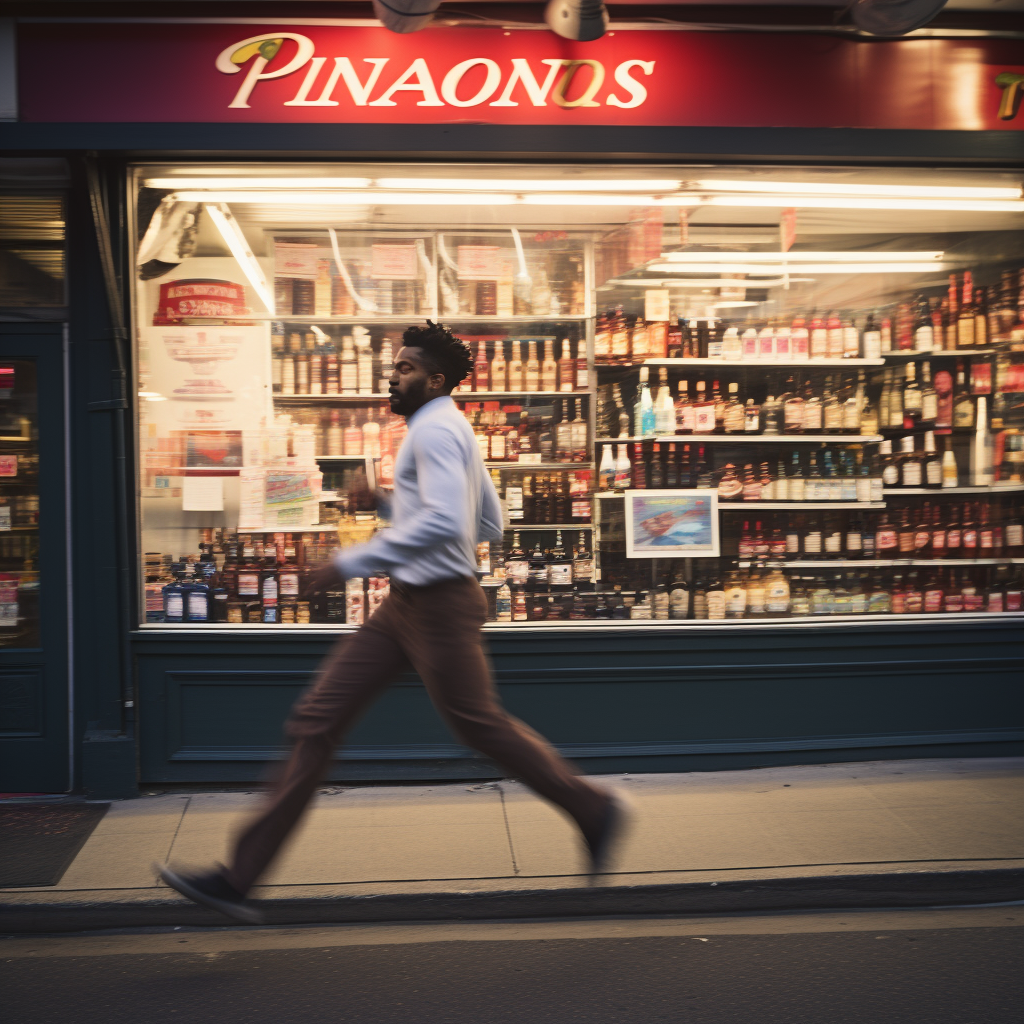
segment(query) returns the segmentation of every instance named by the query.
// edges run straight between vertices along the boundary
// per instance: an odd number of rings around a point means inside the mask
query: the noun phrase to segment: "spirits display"
[[[901,249],[867,240],[886,231],[884,212],[832,210],[828,233],[808,220],[790,251],[779,252],[776,214],[750,213],[742,234],[695,206],[690,220],[642,195],[627,215],[605,196],[588,207],[586,188],[533,203],[528,174],[521,193],[498,188],[492,207],[477,192],[489,169],[455,187],[423,171],[422,204],[371,196],[393,169],[375,168],[358,203],[299,204],[293,180],[288,206],[254,200],[240,223],[253,264],[203,236],[206,256],[185,259],[180,271],[202,281],[204,295],[231,293],[212,316],[155,317],[139,327],[140,471],[145,620],[154,624],[359,625],[372,615],[389,590],[385,576],[349,581],[327,593],[312,593],[308,581],[336,548],[367,538],[383,524],[357,498],[370,482],[388,488],[407,428],[386,401],[392,365],[408,325],[440,320],[469,346],[473,370],[453,393],[501,499],[506,528],[503,541],[478,546],[477,573],[488,596],[489,619],[504,626],[592,620],[738,621],[850,615],[1020,612],[1024,457],[1024,254],[965,215],[957,234],[941,235],[927,213],[904,210]],[[718,556],[626,558],[625,491],[692,491],[717,496]],[[0,521],[25,534],[0,539],[0,575],[24,619],[38,558],[31,532],[40,511],[33,488],[0,486]],[[181,387],[168,376],[166,346],[197,361]],[[204,372],[246,345],[245,378]],[[139,310],[151,310],[163,284],[139,281]],[[31,473],[31,450],[19,454],[21,481]],[[168,340],[149,327],[195,334]],[[993,253],[968,266],[962,254]],[[433,206],[447,188],[459,199]]]

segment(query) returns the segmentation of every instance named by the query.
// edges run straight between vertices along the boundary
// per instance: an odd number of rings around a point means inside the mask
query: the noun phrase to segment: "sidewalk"
[[[605,780],[623,788],[637,804],[636,825],[611,872],[594,887],[586,876],[573,827],[517,782],[323,789],[295,839],[254,894],[274,923],[713,912],[808,907],[894,906],[994,902],[1024,898],[1024,758],[895,761],[684,774],[612,776]],[[225,857],[229,835],[256,803],[257,793],[164,795],[114,803],[57,886],[0,890],[0,932],[227,923],[216,915],[194,906],[155,880],[150,866],[153,861],[200,866]]]

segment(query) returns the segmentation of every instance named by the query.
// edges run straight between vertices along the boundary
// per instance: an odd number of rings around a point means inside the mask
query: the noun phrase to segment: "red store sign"
[[[1024,125],[1024,44],[1015,40],[979,39],[858,40],[814,34],[617,30],[590,44],[567,41],[547,31],[488,28],[433,28],[411,35],[397,35],[377,26],[144,23],[22,23],[17,31],[21,120],[39,122],[489,123],[535,125],[600,125],[846,127],[903,129],[1020,130]]]

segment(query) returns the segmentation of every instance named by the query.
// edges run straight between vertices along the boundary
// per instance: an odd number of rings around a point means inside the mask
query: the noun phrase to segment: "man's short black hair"
[[[445,389],[449,392],[470,374],[473,366],[473,359],[470,349],[441,324],[426,320],[426,326],[411,326],[403,332],[403,344],[408,347],[416,347],[421,349],[435,372],[443,373],[445,380]]]

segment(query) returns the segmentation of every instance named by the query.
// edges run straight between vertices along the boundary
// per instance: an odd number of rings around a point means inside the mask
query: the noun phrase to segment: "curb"
[[[891,908],[985,904],[1024,900],[1024,868],[982,870],[922,871],[647,885],[613,885],[608,887],[436,892],[305,898],[279,898],[255,901],[270,925],[451,921],[492,919],[711,914],[764,911]],[[0,907],[0,933],[53,933],[102,929],[171,926],[225,926],[224,917],[177,897],[156,899],[98,900],[94,902],[8,902]]]

